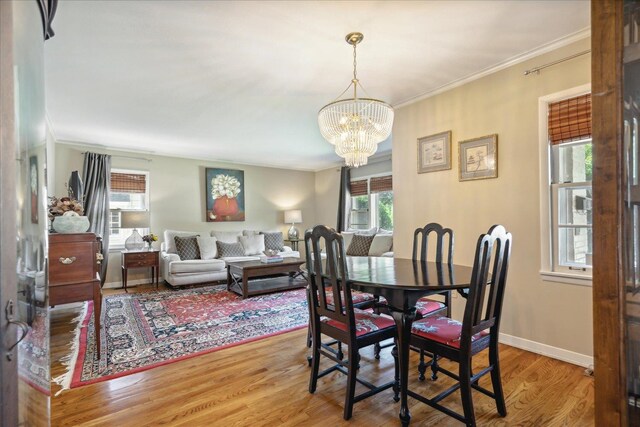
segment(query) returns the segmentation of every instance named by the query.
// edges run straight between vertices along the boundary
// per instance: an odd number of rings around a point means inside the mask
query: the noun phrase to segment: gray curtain
[[[339,199],[337,217],[337,226],[336,230],[339,232],[346,231],[348,227],[351,207],[350,182],[350,168],[345,166],[341,167],[341,173],[339,195]]]
[[[88,218],[90,222],[90,227],[89,231],[95,233],[102,238],[102,248],[103,260],[101,266],[101,286],[104,284],[107,270],[110,228],[110,211],[109,202],[110,184],[111,156],[108,155],[86,152],[84,159],[83,173],[84,191],[84,202],[85,214]]]

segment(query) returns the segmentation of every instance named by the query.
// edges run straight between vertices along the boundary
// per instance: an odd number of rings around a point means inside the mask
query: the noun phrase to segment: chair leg
[[[418,367],[418,371],[419,375],[418,377],[419,381],[424,381],[425,379],[425,374],[427,366],[425,363],[424,358],[424,350],[420,349],[420,361]]]
[[[393,400],[397,403],[400,399],[399,395],[400,391],[400,378],[399,367],[398,352],[397,341],[394,341],[394,347],[392,348],[391,353],[394,359],[394,383],[393,387],[394,395]]]
[[[434,352],[431,365],[432,375],[431,374],[431,379],[435,381],[438,377],[437,376],[438,369],[439,367],[437,359],[437,356]]]
[[[311,324],[310,322],[308,326],[307,337],[306,345],[309,349],[311,347],[312,343],[312,337]]]
[[[501,380],[498,352],[497,344],[494,346],[490,346],[489,353],[489,361],[493,368],[491,372],[491,379],[496,401],[496,404],[498,412],[503,417],[507,415],[507,412]]]
[[[312,355],[310,363],[311,367],[311,370],[309,386],[309,392],[314,393],[316,389],[318,377],[319,369],[319,360],[320,356],[319,347],[321,345],[320,338],[319,334],[314,334],[312,342]]]
[[[342,342],[338,341],[337,344],[337,351],[336,356],[338,360],[342,360],[344,358],[344,354],[342,350]]]
[[[358,361],[359,357],[358,350],[350,345],[348,351],[348,379],[344,410],[344,414],[343,418],[348,421],[352,416],[353,407],[355,394],[357,370]]]
[[[374,358],[378,360],[380,359],[380,355],[381,349],[380,343],[375,343],[374,346]]]
[[[464,414],[467,426],[475,426],[475,417],[472,398],[472,393],[470,377],[471,373],[471,358],[465,358],[459,362],[459,369],[460,389]]]

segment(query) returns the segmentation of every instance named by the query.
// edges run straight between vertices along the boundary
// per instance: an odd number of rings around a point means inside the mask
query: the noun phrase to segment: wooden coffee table
[[[257,261],[227,262],[227,289],[240,295],[244,298],[251,296],[280,291],[306,287],[307,283],[301,275],[300,267],[305,261],[300,258],[284,258],[284,261],[273,263],[264,263]]]

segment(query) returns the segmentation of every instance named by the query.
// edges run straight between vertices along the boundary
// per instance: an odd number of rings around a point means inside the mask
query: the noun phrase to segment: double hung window
[[[593,217],[592,208],[592,152],[591,129],[591,95],[589,93],[548,103],[547,149],[548,155],[549,181],[547,185],[549,199],[551,270],[556,273],[584,276],[591,276],[593,231],[592,226]]]
[[[132,234],[132,229],[121,228],[121,215],[123,211],[144,211],[148,210],[149,179],[149,173],[145,171],[139,171],[112,169],[110,181],[111,186],[110,195],[110,247],[113,249],[123,249],[125,240]],[[141,235],[148,234],[148,228],[138,230]]]
[[[384,175],[351,181],[350,185],[351,201],[351,211],[349,228],[356,229],[363,229],[378,228],[386,230],[393,230],[393,200],[392,179],[392,175]]]

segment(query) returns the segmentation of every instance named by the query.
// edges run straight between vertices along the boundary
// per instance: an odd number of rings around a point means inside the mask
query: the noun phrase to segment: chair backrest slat
[[[502,225],[493,225],[487,234],[482,234],[478,239],[474,261],[471,283],[465,309],[462,330],[461,345],[470,345],[471,338],[474,334],[489,328],[492,334],[497,334],[500,320],[503,300],[511,249],[512,235],[506,231]]]

